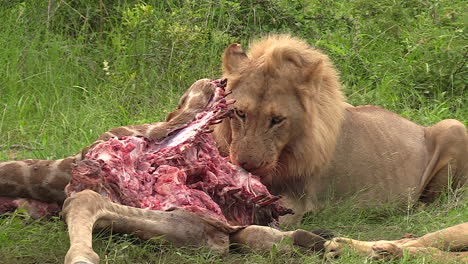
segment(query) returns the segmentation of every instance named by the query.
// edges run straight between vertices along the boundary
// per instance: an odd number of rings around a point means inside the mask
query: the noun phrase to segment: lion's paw
[[[325,258],[328,259],[334,259],[339,257],[343,252],[345,248],[349,246],[352,242],[352,240],[350,239],[340,237],[336,237],[329,241],[328,241],[324,244],[325,252]]]
[[[387,242],[379,242],[381,243],[376,243],[372,246],[370,254],[370,257],[378,259],[389,259],[398,258],[403,256],[403,250],[395,244]]]

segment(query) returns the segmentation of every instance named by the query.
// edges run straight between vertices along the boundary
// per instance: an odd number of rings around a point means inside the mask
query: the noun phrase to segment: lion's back
[[[422,191],[420,182],[429,157],[425,144],[424,127],[414,123],[394,113],[375,106],[348,106],[334,155],[331,163],[326,173],[334,176],[327,178],[334,179],[331,185],[336,196],[345,196],[353,194],[360,196],[359,200],[365,203],[372,201],[387,202],[402,199],[407,199],[410,192],[417,196]]]

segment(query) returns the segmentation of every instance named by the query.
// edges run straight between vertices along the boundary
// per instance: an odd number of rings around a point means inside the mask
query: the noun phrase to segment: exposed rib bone
[[[253,203],[256,203],[262,200],[266,197],[267,197],[266,194],[261,194],[251,199],[252,204]]]
[[[271,204],[279,200],[280,198],[279,196],[276,196],[269,198],[264,201],[263,201],[257,204],[262,207],[263,207]]]

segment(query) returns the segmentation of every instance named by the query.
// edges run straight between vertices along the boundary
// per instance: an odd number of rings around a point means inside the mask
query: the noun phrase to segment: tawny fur
[[[468,260],[468,252],[457,252],[466,249],[468,242],[468,222],[430,233],[418,238],[405,238],[397,240],[361,241],[347,238],[337,237],[325,243],[326,257],[330,259],[338,257],[341,254],[348,248],[355,251],[377,259],[389,259],[400,258],[407,254],[413,257],[415,256],[424,257],[430,262],[435,261],[458,261],[465,264]]]
[[[234,87],[246,74],[255,73],[266,75],[270,79],[285,79],[294,86],[279,86],[279,93],[296,93],[304,107],[304,123],[313,125],[308,126],[301,138],[288,147],[289,154],[283,157],[288,165],[282,177],[297,177],[301,178],[316,173],[328,163],[334,150],[341,123],[343,119],[345,100],[339,85],[339,76],[328,57],[304,42],[286,35],[279,35],[260,40],[252,43],[250,50],[244,58],[250,61],[238,64],[240,68],[229,70],[227,55],[232,51],[229,47],[226,51],[223,59],[224,75],[228,80],[228,87]],[[268,86],[260,87],[251,86],[252,90],[268,89]],[[304,164],[304,157],[315,157]],[[236,48],[237,52],[241,52],[239,44],[233,44]],[[225,150],[229,146],[222,146]],[[259,94],[263,91],[255,91]],[[226,141],[220,140],[221,144]]]
[[[236,115],[215,128],[215,138],[220,148],[235,163],[261,176],[263,181],[274,193],[282,195],[284,199],[296,212],[295,216],[284,218],[284,222],[297,223],[304,213],[316,210],[331,199],[346,199],[355,195],[359,203],[370,206],[386,203],[423,201],[430,202],[449,187],[459,187],[466,183],[468,174],[468,135],[463,124],[456,120],[444,120],[431,127],[423,127],[386,110],[372,106],[355,107],[346,103],[339,84],[339,75],[328,57],[301,40],[285,35],[272,35],[252,43],[246,54],[239,44],[232,44],[225,51],[223,57],[223,74],[228,80],[227,90],[233,93],[230,98],[237,100],[234,106]]]

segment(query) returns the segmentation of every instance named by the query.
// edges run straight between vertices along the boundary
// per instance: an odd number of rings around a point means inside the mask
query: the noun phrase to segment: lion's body
[[[440,128],[434,127],[425,128],[393,113],[374,106],[347,106],[345,117],[333,157],[329,165],[322,175],[323,180],[315,183],[312,182],[311,186],[324,185],[332,187],[333,194],[338,197],[358,194],[360,200],[366,203],[372,202],[385,203],[401,200],[407,201],[411,195],[413,201],[420,197],[428,183],[429,174],[435,170],[429,166],[431,159],[436,158],[434,151],[428,148],[428,144],[431,139],[426,137],[426,131]],[[462,124],[455,120],[445,120],[441,124],[450,126],[445,128],[450,136],[450,129],[464,128]],[[455,147],[460,147],[459,152],[462,155],[463,145],[466,151],[466,139],[462,137],[453,141]],[[443,182],[448,183],[449,179],[447,177]],[[468,161],[468,156],[465,156],[465,162]]]
[[[333,192],[337,196],[353,195],[359,192],[362,200],[388,202],[408,195],[409,190],[419,193],[421,192],[420,179],[423,174],[424,166],[427,162],[427,151],[424,145],[424,128],[396,115],[379,108],[370,106],[354,107],[350,106],[346,108],[345,117],[333,157],[328,169],[324,171],[324,179],[328,179],[330,183],[325,185],[334,186]],[[403,130],[406,137],[401,137]],[[415,177],[411,175],[418,175],[421,177]],[[390,120],[391,126],[387,126]]]
[[[345,115],[337,141],[336,147],[329,164],[320,172],[303,181],[307,189],[294,193],[283,193],[298,213],[286,221],[298,222],[303,213],[321,208],[326,203],[332,200],[339,200],[351,198],[362,206],[375,206],[392,203],[412,203],[419,200],[430,202],[449,187],[454,188],[461,186],[467,182],[468,154],[468,139],[463,124],[456,120],[444,120],[431,127],[423,127],[389,111],[373,106],[355,106],[347,105],[345,109]]]
[[[234,117],[215,128],[215,136],[221,149],[228,150],[232,161],[261,176],[263,181],[268,184],[273,192],[283,195],[285,200],[297,213],[285,221],[298,222],[304,213],[320,208],[325,201],[355,196],[362,204],[369,205],[401,201],[430,201],[448,187],[455,187],[465,184],[468,174],[468,136],[462,123],[455,120],[444,120],[431,127],[423,127],[393,113],[374,106],[362,106],[354,107],[346,103],[340,89],[338,74],[326,55],[308,46],[305,42],[286,36],[272,36],[253,44],[249,53],[245,54],[237,43],[226,48],[223,60],[224,77],[228,78],[228,90],[232,91],[232,98],[236,100]]]

